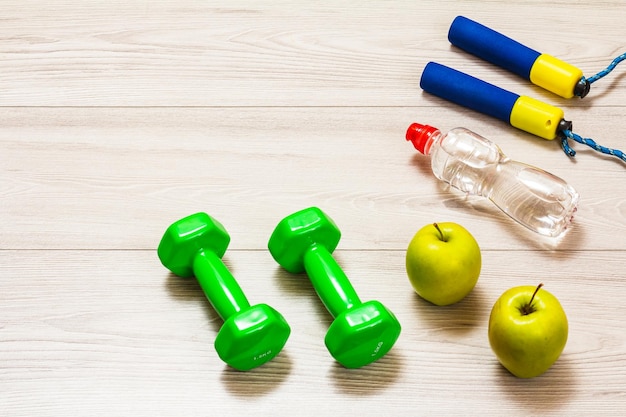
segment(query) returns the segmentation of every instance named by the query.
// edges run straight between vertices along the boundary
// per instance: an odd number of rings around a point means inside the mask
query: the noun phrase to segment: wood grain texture
[[[452,47],[446,37],[450,22],[458,13],[471,16],[536,49],[544,51],[581,67],[585,74],[595,74],[626,48],[623,25],[616,17],[626,15],[626,5],[618,0],[604,4],[588,3],[525,1],[512,5],[500,2],[464,1],[395,1],[384,7],[379,2],[306,4],[300,1],[282,1],[275,4],[250,1],[181,1],[129,2],[114,0],[105,5],[93,0],[81,2],[61,1],[43,5],[37,0],[4,2],[0,38],[3,42],[0,82],[2,105],[21,106],[43,105],[48,106],[260,106],[359,106],[363,105],[412,106],[417,104],[418,76],[426,61],[437,60],[521,94],[553,98]],[[606,105],[620,105],[620,95],[606,93],[600,101]],[[606,83],[597,88],[603,93],[616,84]],[[567,104],[588,106],[592,99],[587,101]]]
[[[410,121],[419,120],[442,126],[478,126],[486,137],[496,138],[508,156],[544,167],[568,180],[583,196],[572,230],[558,249],[626,249],[626,240],[609,240],[605,236],[626,231],[625,203],[612,179],[625,169],[620,162],[581,148],[575,162],[564,155],[558,144],[513,131],[504,123],[489,121],[475,122],[475,114],[440,108],[295,108],[103,109],[11,108],[2,110],[5,123],[0,130],[0,142],[3,146],[0,194],[12,212],[0,248],[29,249],[57,248],[154,249],[166,224],[193,211],[208,210],[225,224],[233,235],[232,248],[264,248],[274,226],[283,216],[308,205],[322,205],[344,229],[343,248],[403,249],[421,223],[456,219],[468,225],[485,249],[544,247],[535,237],[514,223],[489,202],[478,198],[469,198],[442,185],[429,172],[429,161],[404,140],[404,131]],[[586,113],[608,131],[619,112],[612,109],[591,109]]]
[[[0,130],[0,142],[3,146],[0,194],[13,213],[0,247],[16,249],[74,248],[135,249],[155,248],[166,224],[191,212],[206,210],[222,221],[233,235],[232,248],[264,248],[275,224],[286,215],[308,205],[322,205],[344,230],[343,248],[358,249],[403,249],[417,228],[432,221],[458,220],[469,227],[485,249],[545,247],[536,237],[508,219],[491,202],[463,195],[442,185],[429,172],[429,161],[403,139],[407,125],[415,119],[446,127],[477,125],[481,133],[496,140],[510,157],[538,165],[568,180],[583,197],[571,231],[559,249],[626,249],[626,241],[612,241],[605,236],[626,231],[625,204],[611,179],[623,173],[623,163],[581,148],[575,162],[565,156],[556,142],[546,141],[510,129],[506,124],[491,120],[475,121],[476,114],[445,108],[358,108],[127,109],[87,109],[11,108],[1,110],[5,124]],[[591,109],[586,113],[606,135],[606,144],[620,142],[608,132],[618,114],[617,109]]]
[[[450,46],[446,36],[450,22],[459,13],[474,18],[530,46],[579,66],[586,75],[593,75],[626,49],[625,2],[519,1],[258,2],[247,0],[228,2],[184,0],[47,2],[3,0],[0,34],[0,416],[261,416],[502,415],[525,416],[622,415],[626,407],[626,284],[623,265],[626,258],[626,204],[622,193],[625,164],[576,145],[576,160],[566,157],[556,142],[542,140],[420,92],[420,69],[432,59],[519,93],[562,107],[576,132],[622,150],[626,96],[623,67],[597,83],[585,100],[562,100]],[[509,157],[547,169],[571,183],[582,195],[572,229],[558,245],[538,239],[498,211],[489,201],[459,194],[434,180],[427,160],[404,140],[405,130],[415,120],[447,129],[463,125],[497,142]],[[322,341],[331,320],[305,275],[290,275],[278,267],[267,251],[267,241],[276,223],[287,214],[315,204],[332,216],[344,234],[335,255],[363,300],[378,299],[395,313],[404,328],[395,348],[379,362],[357,370],[342,369],[329,355]],[[233,239],[224,259],[252,303],[268,303],[285,315],[293,330],[285,350],[273,361],[251,372],[235,372],[220,361],[212,345],[221,322],[194,281],[171,276],[159,262],[155,249],[167,225],[195,211],[207,211],[225,224]],[[499,295],[511,286],[542,283],[563,302],[571,328],[564,354],[548,373],[532,380],[516,380],[499,365],[488,344],[486,326],[491,307]],[[406,246],[417,229],[434,221],[456,221],[469,229],[482,247],[483,267],[477,288],[459,304],[441,309],[421,300],[411,289],[404,268]]]
[[[364,300],[375,298],[391,308],[403,325],[403,334],[390,354],[378,362],[358,370],[345,370],[332,361],[322,342],[330,319],[305,276],[285,273],[265,251],[231,251],[224,258],[253,303],[266,302],[280,311],[292,325],[293,333],[284,351],[274,361],[249,373],[234,372],[217,359],[212,343],[222,321],[208,305],[197,283],[169,275],[155,260],[153,251],[3,251],[4,268],[0,307],[2,326],[0,385],[3,395],[0,404],[6,415],[59,415],[72,410],[81,415],[207,415],[244,415],[249,408],[260,415],[350,415],[357,411],[360,415],[466,414],[525,414],[535,415],[610,414],[623,406],[626,383],[626,336],[621,318],[626,312],[621,299],[626,288],[621,275],[604,272],[621,268],[622,261],[608,254],[577,252],[566,265],[535,251],[484,251],[484,269],[477,287],[463,302],[447,308],[434,307],[414,295],[403,270],[404,251],[339,251],[336,256]],[[513,378],[499,366],[487,343],[486,325],[493,300],[509,287],[540,281],[563,301],[570,324],[570,337],[562,357],[546,375],[530,381]],[[521,265],[513,274],[511,265]]]

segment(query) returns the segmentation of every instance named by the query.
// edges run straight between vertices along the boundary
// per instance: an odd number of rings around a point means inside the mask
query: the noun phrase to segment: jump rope
[[[597,144],[592,138],[585,138],[573,132],[573,122],[565,120],[563,110],[551,105],[527,96],[521,96],[459,71],[431,61],[426,66],[422,74],[420,86],[426,92],[460,105],[507,122],[514,127],[548,140],[560,138],[561,147],[568,156],[575,157],[576,151],[569,146],[569,140],[588,146],[601,153],[617,157],[626,163],[626,154],[618,149],[613,149]],[[586,78],[580,69],[552,56],[540,53],[502,34],[479,23],[459,15],[452,23],[447,37],[451,43],[463,50],[526,79],[536,85],[564,98],[578,97],[583,98],[589,93],[592,84],[610,73],[618,64],[626,59],[626,52],[613,60],[608,67],[593,76]]]

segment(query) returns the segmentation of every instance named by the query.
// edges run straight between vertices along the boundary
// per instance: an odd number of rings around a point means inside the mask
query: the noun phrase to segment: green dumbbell
[[[378,301],[370,301],[362,303],[347,277],[331,255],[340,240],[341,234],[334,222],[318,208],[312,207],[295,213],[283,219],[278,225],[269,239],[268,247],[272,256],[283,268],[292,273],[300,273],[306,271],[317,293],[328,310],[335,319],[329,328],[325,337],[325,344],[331,355],[346,368],[358,368],[374,362],[385,355],[393,346],[400,334],[401,326],[391,311]]]
[[[184,277],[196,277],[207,298],[224,322],[216,337],[214,345],[219,357],[227,364],[236,369],[244,371],[255,368],[274,358],[283,348],[290,334],[290,328],[283,316],[273,308],[265,304],[259,304],[251,307],[241,288],[221,259],[230,242],[230,236],[220,223],[205,213],[196,213],[173,223],[166,231],[157,250],[159,258],[164,266],[177,276]]]

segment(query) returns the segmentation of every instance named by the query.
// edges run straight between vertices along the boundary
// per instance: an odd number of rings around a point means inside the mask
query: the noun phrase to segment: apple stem
[[[437,223],[433,223],[434,227],[436,228],[440,235],[440,240],[444,242],[447,242],[447,240],[444,236],[443,232],[442,231]]]
[[[536,310],[535,309],[532,304],[535,297],[540,288],[544,285],[541,282],[537,287],[532,295],[530,300],[527,304],[522,307],[521,311],[523,315],[527,315],[532,313]]]

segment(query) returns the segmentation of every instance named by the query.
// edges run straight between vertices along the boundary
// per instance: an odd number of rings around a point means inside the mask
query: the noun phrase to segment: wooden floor
[[[577,144],[575,161],[565,156],[556,142],[545,141],[422,92],[418,85],[422,69],[431,59],[521,94],[561,107],[577,132],[607,146],[626,149],[626,64],[595,84],[586,99],[563,100],[449,45],[446,33],[455,15],[466,15],[535,48],[578,66],[590,77],[626,50],[626,2],[615,0],[600,3],[561,1],[383,1],[321,2],[293,1],[66,1],[2,0],[0,27],[0,416],[207,416],[624,415],[626,408],[626,202],[624,190],[626,164]],[[495,141],[509,157],[538,166],[564,178],[582,194],[572,231],[557,245],[539,240],[480,198],[467,197],[443,186],[431,175],[429,162],[404,140],[405,130],[414,120],[447,129],[463,125]],[[345,370],[331,358],[322,341],[332,320],[304,275],[292,275],[279,268],[267,250],[267,240],[280,218],[308,206],[319,206],[333,218],[344,234],[335,255],[363,300],[378,299],[395,313],[404,328],[395,348],[382,360],[358,370]],[[224,259],[252,303],[268,303],[285,315],[293,335],[277,359],[251,372],[236,372],[219,360],[212,344],[222,322],[194,280],[173,277],[160,263],[155,250],[166,227],[176,219],[204,210],[222,222],[233,239]],[[487,341],[487,323],[492,304],[508,287],[541,283],[561,300],[570,321],[569,340],[561,358],[544,376],[530,380],[516,379],[499,365]],[[478,286],[465,300],[451,307],[436,307],[418,298],[408,282],[404,264],[407,245],[418,228],[435,221],[454,221],[467,227],[482,248],[483,266]]]

